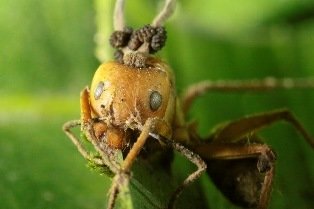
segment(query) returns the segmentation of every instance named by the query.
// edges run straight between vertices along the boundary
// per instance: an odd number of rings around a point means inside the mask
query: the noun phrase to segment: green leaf
[[[107,193],[111,183],[111,179],[85,167],[87,162],[80,156],[76,149],[61,131],[62,124],[67,120],[79,118],[79,93],[85,86],[90,84],[93,74],[99,64],[95,57],[95,5],[89,1],[33,0],[2,0],[0,4],[0,32],[1,36],[0,83],[1,88],[0,113],[0,203],[2,208],[69,208],[83,209],[103,208],[108,197]],[[313,21],[298,22],[298,27],[291,27],[284,24],[271,24],[271,27],[263,27],[267,22],[282,11],[286,11],[290,8],[298,8],[298,14],[302,13],[303,7],[293,7],[298,4],[295,0],[279,1],[261,1],[241,0],[231,4],[229,0],[203,0],[197,1],[183,0],[178,2],[176,13],[166,25],[168,32],[166,47],[157,55],[168,61],[175,71],[177,88],[180,93],[190,84],[203,80],[262,78],[266,76],[285,77],[309,77],[314,75],[314,28]],[[199,98],[188,115],[189,119],[198,121],[200,134],[205,135],[217,124],[251,114],[285,107],[290,109],[303,123],[307,129],[313,134],[314,90],[292,90],[258,94],[250,94],[212,93]],[[311,208],[314,204],[314,152],[293,129],[279,124],[262,132],[262,136],[276,151],[278,155],[276,174],[270,208]],[[164,170],[157,170],[144,164],[142,169],[135,169],[133,179],[138,183],[130,183],[131,198],[137,206],[151,203],[145,199],[164,205],[175,187],[196,168],[183,158],[175,156],[171,171],[162,181],[154,177],[148,171],[160,176]],[[178,208],[193,208],[194,202],[205,206],[200,208],[234,208],[214,186],[209,178],[205,174],[200,180],[185,190],[178,202]],[[159,1],[138,0],[126,2],[128,25],[139,27],[150,22],[155,14]],[[164,187],[170,187],[166,192],[157,192]],[[148,172],[145,178],[140,172]],[[148,189],[151,184],[155,189]]]

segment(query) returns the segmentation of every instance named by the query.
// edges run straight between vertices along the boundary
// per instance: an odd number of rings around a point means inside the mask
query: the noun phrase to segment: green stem
[[[112,55],[113,53],[111,48],[109,45],[109,38],[111,34],[113,29],[112,24],[112,13],[115,1],[116,0],[95,0],[95,8],[96,14],[95,18],[96,26],[95,40],[96,44],[95,51],[95,55],[97,58],[101,63],[108,60],[112,59]]]

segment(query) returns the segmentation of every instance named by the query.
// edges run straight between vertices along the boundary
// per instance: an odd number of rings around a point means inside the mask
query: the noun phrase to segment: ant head
[[[159,118],[168,124],[172,124],[175,114],[176,97],[174,79],[171,68],[166,63],[151,55],[163,47],[166,39],[166,32],[162,26],[173,11],[175,0],[166,0],[166,4],[162,10],[154,19],[152,23],[137,30],[133,30],[125,27],[123,13],[124,0],[117,0],[114,15],[114,31],[111,37],[110,42],[113,47],[117,49],[117,57],[118,61],[114,61],[103,63],[96,71],[93,78],[90,90],[89,100],[92,112],[92,116],[106,123],[108,127],[116,127],[123,131],[127,129],[138,129],[149,118]]]
[[[131,128],[132,129],[137,129],[140,124],[144,124],[148,118],[159,118],[171,124],[174,116],[175,102],[174,80],[170,69],[168,65],[156,58],[151,57],[146,61],[149,67],[140,69],[132,67],[119,63],[113,61],[102,64],[95,73],[91,86],[90,92],[90,103],[94,116],[106,122],[110,126],[123,127],[123,129]]]
[[[155,53],[161,49],[165,44],[166,38],[166,32],[163,26],[166,20],[171,16],[174,11],[175,5],[176,0],[165,0],[165,4],[163,8],[156,16],[153,20],[151,24],[146,25],[143,27],[136,30],[125,26],[124,13],[124,0],[117,0],[116,3],[114,13],[114,31],[110,38],[110,43],[113,48],[117,49],[115,53],[115,59],[120,62],[126,65],[139,68],[147,67],[147,59],[149,55]]]

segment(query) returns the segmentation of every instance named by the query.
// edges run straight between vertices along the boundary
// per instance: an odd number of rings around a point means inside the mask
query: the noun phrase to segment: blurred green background
[[[62,132],[61,127],[65,121],[79,118],[79,93],[82,88],[90,83],[93,73],[99,64],[95,56],[96,11],[105,11],[98,15],[110,29],[112,0],[93,1],[75,0],[0,0],[0,186],[0,208],[101,208],[105,205],[107,178],[89,170],[76,149]],[[177,77],[177,86],[179,94],[190,84],[202,80],[262,78],[267,76],[284,77],[314,77],[314,5],[313,1],[281,0],[266,0],[262,1],[240,0],[233,2],[226,0],[178,0],[176,14],[167,22],[168,36],[167,46],[158,55],[170,63]],[[271,204],[271,208],[314,208],[314,152],[292,128],[279,123],[262,134],[278,153],[277,170]],[[248,114],[284,107],[291,109],[313,135],[314,90],[290,90],[253,94],[211,93],[197,100],[188,118],[198,120],[201,133],[206,134],[216,123],[241,117]],[[151,22],[161,1],[154,0],[139,0],[127,2],[127,19],[130,26],[138,27]],[[214,187],[205,175],[200,181],[210,208],[231,208],[229,204]],[[184,173],[178,163],[178,159],[174,168]],[[179,162],[193,170],[193,166],[186,162]],[[189,196],[187,189],[185,198]]]

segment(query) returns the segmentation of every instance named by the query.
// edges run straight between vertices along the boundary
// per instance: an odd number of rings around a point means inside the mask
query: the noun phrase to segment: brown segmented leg
[[[109,209],[113,209],[115,205],[118,193],[120,192],[120,188],[129,181],[130,176],[129,173],[134,162],[139,153],[143,147],[147,139],[152,128],[154,123],[154,119],[150,118],[148,119],[147,119],[144,125],[141,130],[141,133],[134,144],[133,145],[126,157],[122,163],[121,167],[114,178],[112,182],[112,187],[111,185],[107,208]]]
[[[84,126],[84,130],[82,130],[85,135],[87,138],[93,145],[96,151],[101,155],[101,159],[93,157],[89,152],[82,144],[80,141],[74,134],[71,130],[72,129],[81,125],[81,120],[72,120],[74,121],[70,121],[66,122],[63,126],[63,129],[66,134],[77,148],[81,155],[87,160],[95,164],[96,165],[103,166],[107,166],[110,170],[110,171],[114,173],[118,173],[120,166],[118,162],[115,162],[109,159],[106,149],[106,147],[100,145],[100,143],[96,138],[91,129],[92,124],[86,125]]]
[[[161,136],[161,135],[150,133],[151,136],[160,141],[171,147],[185,157],[191,162],[197,166],[197,170],[188,176],[177,188],[173,193],[168,203],[167,209],[173,209],[175,208],[175,204],[178,198],[185,188],[198,179],[201,175],[203,173],[206,171],[207,166],[204,160],[197,154],[179,143],[177,143],[174,141]]]
[[[82,126],[82,127],[90,121],[91,117],[90,109],[89,104],[89,97],[88,88],[86,87],[85,89],[81,91],[80,98],[81,118],[81,120],[74,120],[66,122],[63,126],[63,130],[73,143],[78,149],[82,156],[86,159],[90,161],[97,161],[96,165],[97,164],[101,165],[104,164],[100,161],[102,160],[94,159],[82,145],[80,141],[74,134],[74,133],[70,130],[78,126]]]
[[[87,136],[88,140],[94,144],[95,148],[97,148],[97,146],[95,146],[96,140],[97,142],[96,138],[92,133],[92,128],[91,130],[92,125],[91,112],[89,101],[89,96],[88,87],[87,87],[81,91],[80,98],[81,120],[76,120],[70,121],[66,123],[63,125],[63,129],[66,134],[71,140],[75,146],[76,146],[83,157],[88,160],[95,163],[97,165],[108,165],[107,161],[106,161],[92,157],[87,150],[88,149],[85,149],[80,141],[74,134],[74,133],[70,130],[78,126],[81,126],[81,131]]]
[[[222,160],[243,159],[256,158],[258,159],[257,164],[257,168],[260,173],[265,173],[264,179],[263,181],[258,203],[257,208],[260,209],[266,209],[268,205],[269,200],[271,191],[275,168],[274,162],[275,164],[276,157],[273,151],[267,145],[263,144],[249,144],[245,145],[241,144],[217,144],[205,143],[197,146],[193,148],[194,151],[200,154],[201,157],[206,160],[210,160],[217,159]]]
[[[133,166],[134,161],[141,150],[146,141],[148,136],[152,136],[161,142],[167,144],[165,145],[170,146],[184,156],[199,168],[187,177],[183,182],[174,192],[171,197],[168,204],[168,209],[174,209],[176,201],[184,189],[185,188],[197,179],[198,179],[203,172],[206,171],[206,163],[201,159],[199,155],[191,151],[182,145],[171,140],[165,138],[157,134],[152,133],[152,128],[158,121],[158,119],[150,118],[145,123],[141,131],[141,133],[126,157],[122,165],[121,173],[117,175],[113,181],[113,184],[111,188],[109,200],[108,209],[113,209],[119,190],[120,185],[119,184],[120,181],[124,182],[129,180],[129,176],[128,172],[130,171],[132,164]],[[123,174],[125,176],[119,176]]]
[[[210,92],[259,92],[272,90],[277,89],[293,89],[300,88],[307,89],[314,88],[314,78],[297,78],[293,79],[289,78],[284,78],[280,79],[272,77],[267,77],[263,79],[239,80],[224,80],[210,81],[208,80],[197,83],[193,85],[189,86],[182,97],[183,110],[185,114],[186,113],[195,99],[204,94]]]
[[[113,182],[110,189],[109,190],[109,196],[108,200],[107,209],[113,209],[115,205],[118,193],[119,193],[118,186],[114,181],[114,180],[113,178]]]
[[[74,134],[71,130],[71,129],[81,125],[81,121],[79,120],[73,120],[66,122],[63,126],[63,130],[73,143],[77,148],[81,155],[87,160],[93,162],[97,165],[104,165],[103,161],[100,159],[95,158],[90,155],[88,151],[84,148],[80,141]]]
[[[172,147],[177,151],[184,156],[190,161],[197,166],[197,170],[195,171],[186,178],[177,188],[172,195],[169,201],[168,205],[168,209],[173,209],[175,208],[175,204],[179,196],[187,186],[188,186],[195,181],[206,171],[207,165],[199,155],[193,152],[180,144],[173,142],[172,143]]]
[[[267,207],[269,200],[274,173],[274,165],[275,157],[274,153],[267,145],[263,144],[256,134],[259,130],[279,121],[285,121],[291,124],[305,139],[314,148],[314,140],[297,119],[287,110],[276,110],[271,112],[262,113],[245,117],[237,120],[226,123],[217,128],[213,134],[207,139],[207,142],[206,142],[191,148],[204,159],[209,162],[212,160],[220,160],[251,159],[253,158],[257,159],[257,168],[260,173],[265,173],[258,201],[257,208],[262,209],[268,208]],[[209,174],[216,176],[217,172],[213,171],[209,171]],[[257,174],[252,174],[254,179],[258,179]],[[227,168],[221,168],[222,171],[229,172]],[[232,176],[227,178],[238,178],[234,173]],[[251,167],[243,167],[242,169],[255,169]],[[247,139],[247,143],[245,143],[245,139]]]
[[[111,187],[109,190],[109,197],[107,207],[107,209],[113,209],[115,205],[116,201],[117,198],[121,188],[126,186],[129,184],[130,178],[130,174],[125,172],[120,172],[113,178]]]
[[[145,123],[141,131],[141,133],[139,137],[138,137],[136,141],[133,145],[123,162],[122,165],[121,169],[124,171],[128,172],[133,164],[136,158],[143,147],[149,135],[154,124],[154,119],[152,118],[148,118]]]
[[[241,118],[224,124],[215,131],[208,139],[215,142],[228,143],[235,143],[240,140],[244,137],[252,133],[255,133],[260,130],[267,127],[276,122],[283,121],[287,122],[293,126],[303,137],[314,149],[314,140],[312,136],[307,132],[303,126],[293,114],[289,110],[285,109],[281,109],[257,114]]]
[[[78,149],[82,156],[89,161],[101,166],[106,166],[114,173],[119,173],[120,167],[119,163],[111,159],[109,159],[108,155],[109,151],[105,149],[110,149],[108,146],[102,145],[100,140],[98,140],[94,133],[93,126],[93,121],[91,117],[91,112],[89,98],[89,92],[87,86],[81,93],[80,97],[81,113],[81,120],[75,120],[67,122],[63,126],[64,131]],[[74,134],[71,129],[76,127],[81,125],[81,130],[87,138],[93,145],[96,151],[101,155],[101,159],[95,158],[91,156],[87,150],[83,146],[78,138]],[[117,187],[116,189],[112,189],[110,195],[108,205],[108,209],[113,209],[116,197],[118,193]],[[114,182],[112,186],[116,185]]]

